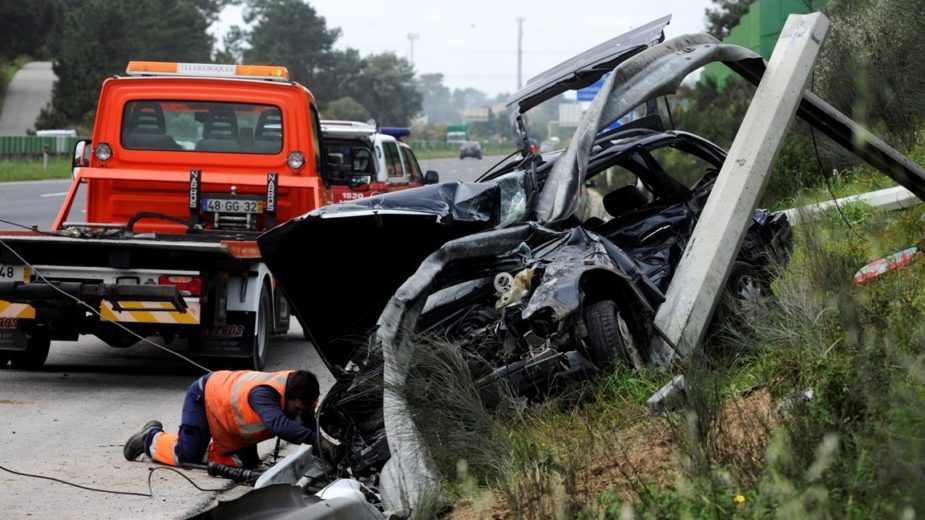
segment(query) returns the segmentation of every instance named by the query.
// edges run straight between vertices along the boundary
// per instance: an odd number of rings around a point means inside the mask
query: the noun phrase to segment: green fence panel
[[[76,137],[53,136],[49,137],[29,136],[0,136],[0,157],[8,157],[38,155],[42,155],[47,145],[49,155],[67,155],[71,153],[75,144],[80,138]]]

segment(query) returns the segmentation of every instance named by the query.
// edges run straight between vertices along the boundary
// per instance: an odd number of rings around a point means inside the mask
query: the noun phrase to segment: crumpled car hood
[[[359,334],[372,329],[382,309],[396,288],[413,273],[422,260],[449,240],[492,228],[497,224],[500,212],[500,187],[494,183],[443,183],[320,208],[268,231],[258,239],[263,258],[290,300],[294,310],[327,364],[336,375],[364,340]]]

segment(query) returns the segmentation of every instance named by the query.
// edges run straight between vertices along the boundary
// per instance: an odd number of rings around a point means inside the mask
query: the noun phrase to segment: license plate
[[[29,267],[22,265],[13,265],[0,263],[0,282],[26,282],[30,281],[31,273]]]
[[[203,199],[203,207],[205,211],[215,213],[257,214],[260,214],[264,212],[265,201],[232,199],[214,198]]]

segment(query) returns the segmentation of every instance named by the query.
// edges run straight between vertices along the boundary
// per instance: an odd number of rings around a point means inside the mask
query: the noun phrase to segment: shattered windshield
[[[522,220],[526,214],[527,206],[527,197],[526,190],[524,186],[524,178],[525,172],[519,172],[511,173],[496,180],[500,189],[501,205],[500,215],[498,227],[503,228],[513,224]]]

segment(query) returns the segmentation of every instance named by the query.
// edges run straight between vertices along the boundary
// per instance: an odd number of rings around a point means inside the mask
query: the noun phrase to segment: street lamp
[[[408,33],[407,35],[410,45],[410,51],[409,56],[412,67],[414,64],[414,41],[419,38],[419,34],[415,33]]]

